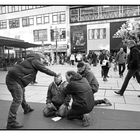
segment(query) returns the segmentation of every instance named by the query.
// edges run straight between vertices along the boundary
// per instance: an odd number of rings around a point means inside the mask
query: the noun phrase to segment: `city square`
[[[117,130],[122,129],[139,129],[140,127],[139,119],[140,111],[140,100],[137,96],[139,95],[140,87],[136,80],[132,78],[130,81],[126,91],[125,92],[124,96],[115,95],[114,91],[120,89],[124,79],[119,77],[118,72],[114,72],[112,67],[109,72],[109,77],[107,82],[102,81],[101,74],[101,69],[99,64],[97,67],[90,67],[96,76],[98,80],[100,85],[99,90],[95,95],[95,99],[101,99],[105,98],[109,99],[113,106],[100,105],[95,107],[91,113],[92,118],[90,127],[83,127],[80,125],[80,121],[69,121],[65,119],[65,118],[56,122],[52,121],[51,118],[44,118],[42,111],[45,106],[48,86],[53,80],[53,77],[51,77],[42,73],[38,72],[37,77],[37,84],[33,85],[29,85],[26,89],[26,93],[25,94],[27,102],[36,110],[30,114],[24,115],[21,107],[18,112],[18,118],[20,122],[24,123],[24,127],[21,129],[27,129],[31,130],[34,129],[46,129],[44,130],[50,129],[65,130],[65,129],[69,130],[78,129],[99,129],[103,130],[107,129],[111,130],[113,129]],[[0,115],[0,129],[5,129],[9,106],[12,99],[10,93],[6,87],[5,81],[5,77],[7,72],[1,70],[0,77],[1,81],[0,85]],[[65,65],[58,65],[48,66],[48,68],[54,71],[56,70],[62,74],[63,80],[65,80],[65,72],[69,70],[77,70],[76,66],[71,66],[67,64]]]
[[[140,130],[140,125],[139,119],[140,117],[140,61],[140,5],[0,5],[0,130],[12,129],[27,130]],[[71,99],[67,103],[65,96],[70,94]],[[60,109],[65,109],[66,112],[59,114]],[[47,113],[51,110],[53,115],[50,117]],[[60,88],[65,80],[65,87]],[[75,118],[70,118],[70,112],[73,116]],[[57,97],[53,101],[53,96]],[[84,122],[86,127],[83,127]],[[97,103],[98,100],[102,102]]]

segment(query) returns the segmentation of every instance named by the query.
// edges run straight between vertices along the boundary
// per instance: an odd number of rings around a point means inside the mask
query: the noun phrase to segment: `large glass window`
[[[47,29],[42,29],[38,30],[34,30],[33,32],[34,38],[35,43],[37,41],[47,41]]]
[[[100,39],[106,39],[106,28],[100,28],[96,29],[89,29],[88,32],[88,38],[89,40]]]
[[[23,17],[22,20],[22,26],[25,27],[27,26],[34,25],[34,17]]]
[[[0,23],[0,29],[6,29],[7,27],[7,21],[5,20],[1,20]]]
[[[10,30],[12,28],[17,28],[21,25],[20,24],[19,18],[15,19],[10,19],[9,22],[9,26]]]

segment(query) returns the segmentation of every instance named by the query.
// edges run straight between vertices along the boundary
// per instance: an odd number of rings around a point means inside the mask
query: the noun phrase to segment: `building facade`
[[[25,5],[27,6],[14,5],[16,6],[0,6],[0,36],[9,37],[19,39],[21,39],[27,42],[38,44],[40,44],[41,48],[35,48],[33,49],[34,51],[51,52],[49,51],[56,52],[62,52],[67,53],[69,47],[67,46],[70,44],[69,33],[69,10],[68,6],[38,6]]]
[[[121,26],[122,24],[128,20],[135,19],[140,20],[140,6],[138,5],[126,6],[128,5],[122,6],[124,5],[112,6],[114,5],[108,6],[102,6],[104,5],[98,6],[93,5],[95,6],[90,5],[92,6],[71,6],[70,9],[70,31],[72,36],[71,37],[71,41],[72,47],[71,45],[71,50],[73,53],[78,52],[78,51],[87,53],[90,51],[98,51],[104,49],[111,51],[118,50],[121,46],[122,48],[122,43],[120,38],[115,39],[113,36],[116,32]],[[82,35],[82,37],[85,42],[86,43],[76,44],[76,41],[80,39]],[[76,28],[80,30],[75,31]],[[82,26],[85,28],[80,28]],[[76,32],[74,34],[73,30],[74,31]]]

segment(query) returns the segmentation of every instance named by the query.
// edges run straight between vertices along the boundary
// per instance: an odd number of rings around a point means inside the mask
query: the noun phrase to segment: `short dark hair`
[[[77,65],[78,68],[83,67],[85,65],[84,62],[79,62]]]

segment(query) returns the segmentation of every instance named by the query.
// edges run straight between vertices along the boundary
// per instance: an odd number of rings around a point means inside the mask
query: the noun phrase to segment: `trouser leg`
[[[137,71],[133,70],[128,70],[128,72],[126,76],[122,86],[120,90],[120,93],[123,94],[127,87],[128,83],[130,79],[135,73]]]
[[[121,75],[121,64],[118,65],[119,69],[119,75]]]
[[[125,63],[123,63],[122,66],[121,74],[123,75],[123,74],[125,70]]]
[[[13,98],[13,100],[10,107],[8,115],[8,123],[15,123],[18,109],[22,101],[23,97],[23,90],[19,84],[18,83],[14,83],[11,85],[7,85],[8,88],[11,93],[11,94]]]
[[[25,97],[25,88],[23,88],[23,99],[21,104],[24,111],[29,109],[30,107],[27,103]]]
[[[94,104],[95,106],[99,104],[105,104],[105,101],[103,100],[94,100]]]

